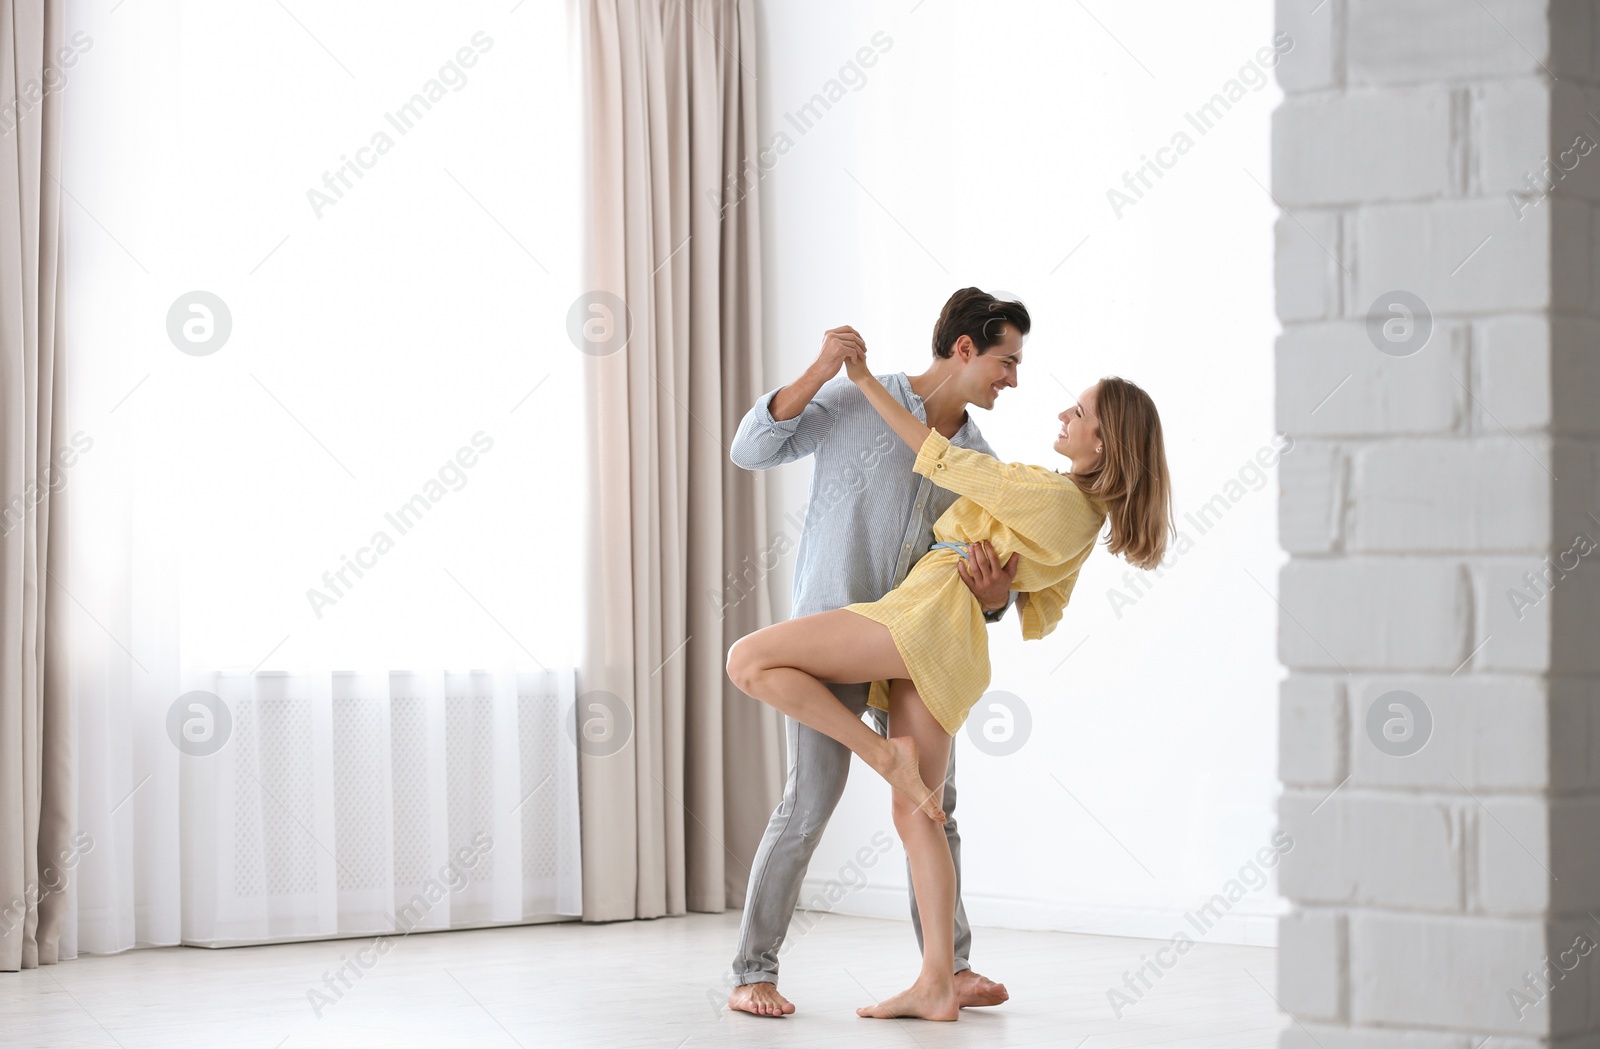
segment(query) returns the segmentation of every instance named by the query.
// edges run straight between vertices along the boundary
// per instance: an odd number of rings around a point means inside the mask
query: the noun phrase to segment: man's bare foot
[[[1004,985],[982,976],[971,969],[967,969],[955,974],[954,985],[961,1008],[999,1005],[1008,1000],[1009,995]]]
[[[908,1017],[939,1021],[954,1021],[959,1019],[960,1006],[953,984],[947,984],[941,989],[919,980],[912,987],[874,1006],[865,1006],[857,1009],[858,1016],[869,1018],[891,1018]]]
[[[922,812],[937,823],[942,824],[946,822],[946,815],[934,800],[933,795],[921,778],[916,742],[912,736],[901,736],[888,739],[891,755],[890,764],[885,768],[878,770],[892,787],[917,803]]]
[[[774,984],[766,982],[756,982],[736,987],[729,995],[728,1002],[730,1009],[747,1012],[754,1015],[778,1017],[795,1012],[795,1006],[778,993]]]

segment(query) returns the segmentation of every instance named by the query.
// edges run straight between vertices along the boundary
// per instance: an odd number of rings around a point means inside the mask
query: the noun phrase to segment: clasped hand
[[[992,612],[1006,605],[1010,589],[1018,570],[1018,553],[1014,552],[1003,566],[988,541],[979,541],[968,544],[968,559],[957,564],[958,574],[980,603],[980,607],[986,612]]]

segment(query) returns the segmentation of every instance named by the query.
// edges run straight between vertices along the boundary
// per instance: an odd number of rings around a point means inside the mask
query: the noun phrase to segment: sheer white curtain
[[[68,22],[87,45],[66,75],[65,331],[70,349],[69,417],[83,449],[67,475],[73,509],[66,578],[80,782],[76,917],[63,938],[62,957],[179,942],[217,944],[548,919],[581,913],[572,674],[585,593],[576,574],[582,475],[581,353],[566,326],[577,288],[576,127],[563,3],[225,4],[147,0],[121,5],[71,3]]]

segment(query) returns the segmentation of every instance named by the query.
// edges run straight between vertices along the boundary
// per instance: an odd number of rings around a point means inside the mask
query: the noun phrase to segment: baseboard
[[[577,915],[544,915],[509,921],[492,921],[460,924],[447,927],[417,928],[410,931],[374,929],[363,932],[345,932],[253,939],[181,940],[178,945],[188,947],[219,949],[357,939],[370,940],[380,937],[396,939],[439,932],[448,932],[581,921]]]
[[[963,894],[969,921],[974,925],[1033,931],[1052,931],[1151,939],[1168,942],[1180,931],[1196,942],[1276,947],[1277,917],[1288,909],[1280,898],[1251,896],[1239,901],[1209,927],[1192,923],[1190,915],[1204,901],[1196,900],[1186,908],[1143,907],[1083,902],[1070,902],[967,892]],[[909,922],[909,898],[904,889],[875,886],[856,887],[831,903],[826,899],[830,889],[837,893],[840,882],[808,878],[803,884],[799,909]]]

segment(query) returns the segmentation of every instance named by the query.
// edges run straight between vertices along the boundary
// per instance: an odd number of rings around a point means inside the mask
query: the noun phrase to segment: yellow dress
[[[1018,552],[1018,571],[1010,588],[1030,595],[1021,616],[1024,640],[1040,640],[1057,626],[1077,579],[1079,567],[1092,550],[1105,519],[1105,507],[1085,494],[1071,479],[1043,467],[1017,463],[1005,464],[981,452],[955,447],[937,431],[930,431],[912,469],[961,497],[933,525],[937,541],[968,543],[987,539],[1001,564]],[[980,604],[956,571],[961,555],[951,548],[936,548],[923,556],[900,585],[877,601],[849,604],[846,609],[886,625],[924,704],[949,734],[955,735],[991,680],[986,627]],[[878,681],[870,686],[869,705],[887,710],[888,682]]]

